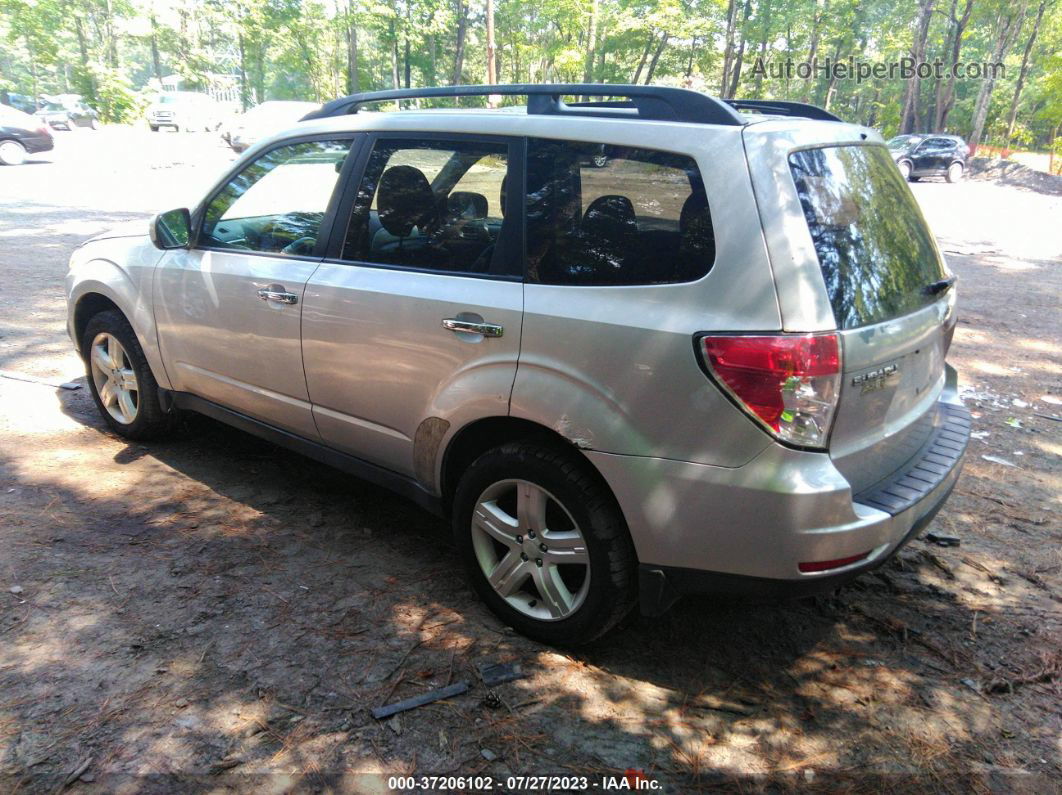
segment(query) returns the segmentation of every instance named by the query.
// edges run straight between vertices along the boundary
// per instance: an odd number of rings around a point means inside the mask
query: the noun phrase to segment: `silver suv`
[[[455,542],[477,592],[498,617],[529,636],[560,645],[589,641],[610,629],[639,602],[648,615],[664,610],[681,594],[720,590],[776,594],[812,593],[882,564],[933,518],[957,480],[971,422],[957,397],[955,371],[944,363],[955,325],[955,290],[927,225],[879,135],[810,106],[779,102],[724,102],[695,92],[647,86],[553,85],[439,88],[356,95],[330,102],[291,129],[251,148],[194,209],[161,213],[146,234],[101,236],[75,251],[67,281],[70,335],[86,361],[92,393],[108,425],[125,438],[146,439],[171,430],[182,410],[197,411],[394,490],[451,519]],[[527,95],[527,108],[357,112],[369,103],[491,94]]]

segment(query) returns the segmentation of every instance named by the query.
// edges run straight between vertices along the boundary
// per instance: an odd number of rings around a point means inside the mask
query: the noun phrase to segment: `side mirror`
[[[191,234],[191,220],[189,210],[185,208],[181,208],[157,214],[152,220],[149,230],[151,241],[158,248],[163,250],[183,248],[188,248]]]

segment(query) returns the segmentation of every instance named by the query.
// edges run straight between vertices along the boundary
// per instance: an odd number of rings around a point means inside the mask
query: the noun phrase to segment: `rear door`
[[[940,420],[934,410],[945,383],[944,360],[954,322],[952,289],[934,240],[916,202],[884,147],[873,145],[844,145],[805,149],[789,154],[789,166],[818,260],[829,303],[843,342],[844,381],[830,444],[831,456],[857,492],[892,473],[917,452]]]
[[[353,182],[339,211],[332,251],[307,284],[302,325],[305,370],[314,419],[326,444],[394,471],[431,479],[430,458],[414,465],[416,440],[438,440],[447,427],[481,417],[507,415],[520,347],[523,301],[520,197],[522,145],[501,138],[396,134],[375,136],[365,149],[360,178]],[[506,212],[507,187],[517,196],[513,211]]]
[[[168,251],[155,272],[155,305],[160,341],[167,373],[176,390],[189,392],[304,437],[317,438],[304,378],[300,334],[305,284],[321,260],[331,222],[331,202],[351,141],[343,138],[310,139],[274,147],[232,176],[204,207],[198,239],[191,248]]]

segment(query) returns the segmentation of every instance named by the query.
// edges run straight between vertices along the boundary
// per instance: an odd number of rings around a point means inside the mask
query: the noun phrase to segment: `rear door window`
[[[646,149],[530,138],[528,145],[527,190],[527,279],[531,282],[568,285],[628,285],[688,282],[706,275],[715,260],[715,240],[707,196],[696,162],[688,156]]]
[[[802,150],[789,155],[790,168],[817,255],[838,328],[849,329],[881,322],[916,311],[935,300],[924,288],[945,276],[933,238],[915,200],[885,147],[851,145]]]

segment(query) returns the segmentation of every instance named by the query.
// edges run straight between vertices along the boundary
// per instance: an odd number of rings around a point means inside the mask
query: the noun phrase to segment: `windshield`
[[[789,159],[796,188],[815,247],[838,329],[857,328],[909,314],[935,300],[925,288],[945,277],[936,245],[914,198],[885,148],[871,145],[844,145],[793,152]]]

